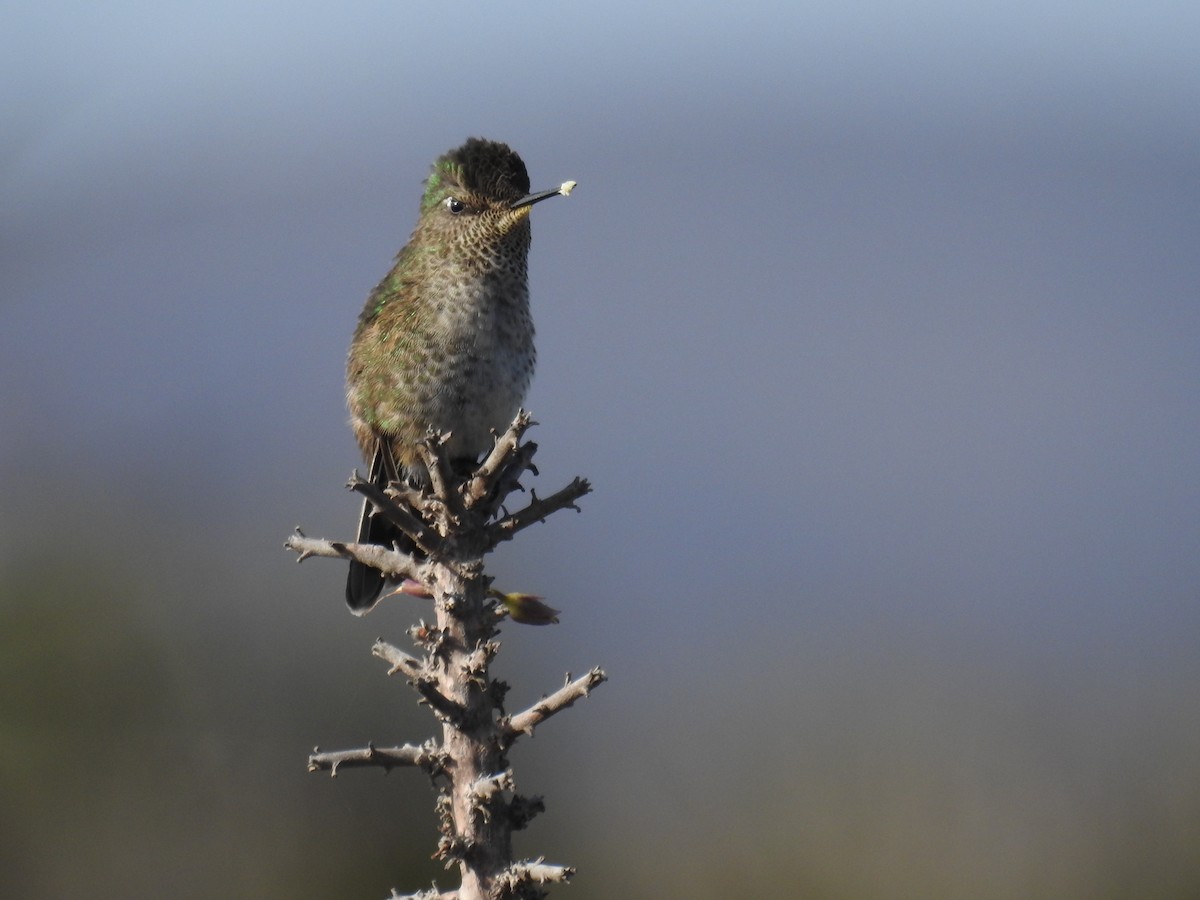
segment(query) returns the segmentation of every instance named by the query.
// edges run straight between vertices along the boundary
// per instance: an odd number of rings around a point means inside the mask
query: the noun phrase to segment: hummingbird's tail
[[[370,611],[377,603],[386,581],[385,576],[376,569],[351,559],[346,586],[346,601],[352,613],[361,616]],[[390,548],[398,540],[404,540],[404,534],[382,515],[373,515],[373,508],[368,500],[364,500],[357,535],[357,542],[382,545]],[[372,459],[369,478],[371,483],[381,488],[387,488],[390,483],[398,478],[398,472],[387,441],[379,440]]]

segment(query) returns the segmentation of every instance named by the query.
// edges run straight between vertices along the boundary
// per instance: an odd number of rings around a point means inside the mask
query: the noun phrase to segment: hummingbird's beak
[[[515,201],[511,204],[510,209],[519,209],[525,207],[531,206],[543,200],[559,195],[568,196],[577,184],[573,181],[565,182],[557,188],[529,194]]]

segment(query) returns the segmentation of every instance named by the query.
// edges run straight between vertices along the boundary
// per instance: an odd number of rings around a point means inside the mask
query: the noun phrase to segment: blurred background
[[[433,790],[414,772],[306,774],[309,749],[424,740],[434,723],[368,649],[379,634],[398,643],[427,605],[397,601],[360,621],[343,608],[344,564],[318,559],[299,567],[281,545],[296,524],[315,536],[350,537],[359,504],[342,486],[358,459],[343,407],[343,358],[361,304],[410,233],[431,160],[472,134],[507,141],[525,157],[535,189],[577,179],[572,198],[536,208],[530,272],[541,359],[531,397],[542,494],[584,474],[596,493],[497,552],[491,570],[505,587],[539,592],[564,613],[557,628],[506,627],[500,665],[514,711],[597,663],[612,681],[513,752],[519,789],[547,797],[548,812],[518,837],[518,852],[578,866],[570,898],[1200,897],[1200,62],[1196,3],[930,2],[448,5],[444,3],[47,3],[6,6],[0,95],[0,894],[11,897],[374,898],[457,882],[434,861]]]

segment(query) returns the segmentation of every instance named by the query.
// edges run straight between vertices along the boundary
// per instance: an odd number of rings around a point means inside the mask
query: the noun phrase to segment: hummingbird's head
[[[565,192],[560,188],[531,194],[527,170],[519,155],[505,144],[472,137],[461,146],[444,154],[436,161],[428,178],[421,206],[421,220],[418,230],[425,232],[424,236],[446,247],[464,244],[494,248],[505,246],[523,251],[529,243],[528,214],[533,204]]]
[[[432,204],[445,201],[455,190],[478,201],[490,201],[499,205],[508,205],[529,193],[530,183],[526,168],[519,155],[505,144],[472,137],[459,147],[446,153],[436,161],[426,185],[426,194],[422,205],[425,210]]]

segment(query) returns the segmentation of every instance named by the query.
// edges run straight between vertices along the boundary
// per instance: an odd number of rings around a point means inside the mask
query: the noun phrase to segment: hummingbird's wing
[[[382,572],[352,559],[349,568],[346,589],[346,601],[351,611],[356,615],[363,615],[370,611],[378,601],[386,580]],[[386,517],[375,515],[371,503],[364,498],[357,534],[357,542],[383,545],[390,548],[397,539],[404,536]],[[369,481],[378,487],[386,489],[390,483],[399,479],[398,468],[393,457],[389,441],[378,439],[371,463]]]

